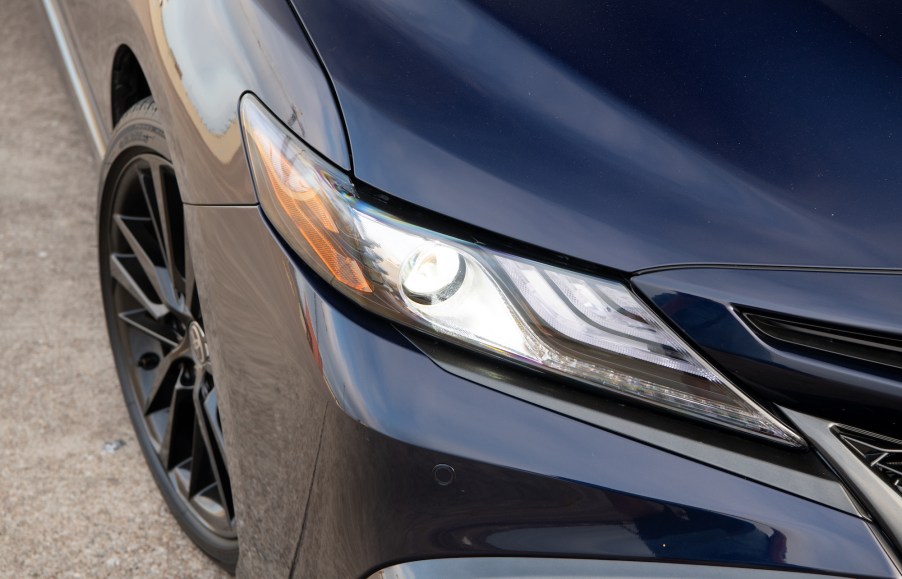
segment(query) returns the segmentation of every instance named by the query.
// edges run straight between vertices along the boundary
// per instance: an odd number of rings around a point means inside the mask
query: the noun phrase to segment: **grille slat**
[[[876,434],[849,427],[837,427],[835,430],[838,437],[869,467],[898,492],[902,495],[902,441]]]
[[[745,311],[744,316],[754,330],[763,337],[793,346],[820,351],[829,354],[895,368],[902,369],[902,338],[827,325],[812,321]]]

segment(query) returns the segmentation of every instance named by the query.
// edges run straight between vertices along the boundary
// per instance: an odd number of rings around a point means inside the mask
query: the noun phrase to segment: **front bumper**
[[[285,251],[256,207],[187,207],[186,212],[209,332],[233,477],[241,547],[239,571],[249,576],[361,577],[400,562],[453,557],[546,557],[693,563],[879,577],[899,576],[877,529],[861,515],[841,485],[813,454],[785,451],[718,430],[575,391],[441,345],[397,328],[357,308],[315,277]]]

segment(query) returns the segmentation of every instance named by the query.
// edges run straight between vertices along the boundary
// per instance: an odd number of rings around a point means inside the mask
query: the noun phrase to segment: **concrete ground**
[[[218,577],[225,576],[187,538],[172,519],[147,470],[127,416],[112,365],[99,294],[94,223],[98,164],[82,121],[55,61],[57,49],[43,29],[43,16],[34,0],[1,0],[0,5],[0,291],[0,577],[52,576],[57,577]]]

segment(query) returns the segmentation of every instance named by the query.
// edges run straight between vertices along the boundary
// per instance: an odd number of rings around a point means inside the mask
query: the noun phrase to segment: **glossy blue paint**
[[[505,2],[396,0],[293,0],[333,81],[348,127],[356,177],[393,195],[485,229],[564,254],[625,271],[677,263],[739,263],[889,268],[901,266],[902,162],[902,74],[897,57],[879,45],[878,29],[872,38],[820,3],[776,0],[729,2]]]
[[[316,46],[314,51],[285,0],[96,3],[61,0],[97,116],[109,126],[111,58],[124,41],[136,55],[162,113],[182,190],[215,364],[241,522],[241,573],[250,576],[354,576],[398,560],[442,556],[515,554],[718,562],[881,576],[896,573],[868,523],[856,517],[491,390],[441,370],[391,326],[347,303],[307,272],[277,243],[259,215],[235,117],[240,93],[251,90],[308,143],[363,182],[443,215],[560,254],[628,273],[668,264],[733,263],[878,268],[900,267],[902,196],[899,11],[894,2],[746,0],[667,3],[469,0],[292,0]],[[656,306],[738,382],[760,397],[845,423],[871,419],[894,429],[900,398],[895,380],[778,350],[755,339],[730,309],[737,304],[890,332],[901,327],[896,276],[686,270],[649,274],[633,280]],[[456,468],[455,483],[442,487],[431,476],[437,462]],[[649,429],[669,420],[648,412]],[[792,468],[792,457],[781,456],[781,468]]]
[[[898,306],[902,288],[902,276],[834,272],[723,269],[681,269],[641,275],[633,278],[634,285],[669,319],[728,373],[748,390],[767,400],[843,423],[894,435],[901,435],[902,387],[898,380],[898,369],[869,365],[767,343],[754,335],[737,311],[753,309],[818,321],[824,324],[879,333],[897,333],[902,325],[902,313]]]

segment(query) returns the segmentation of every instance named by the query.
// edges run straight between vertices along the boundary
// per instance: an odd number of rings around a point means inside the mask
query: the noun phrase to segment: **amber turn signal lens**
[[[281,207],[283,215],[287,216],[319,260],[339,282],[359,292],[372,292],[371,288],[360,266],[341,245],[341,236],[334,216],[321,188],[331,186],[328,180],[317,172],[317,167],[306,163],[306,159],[299,153],[289,160],[264,131],[251,129],[249,136],[258,154],[257,160],[262,166],[269,190]]]

